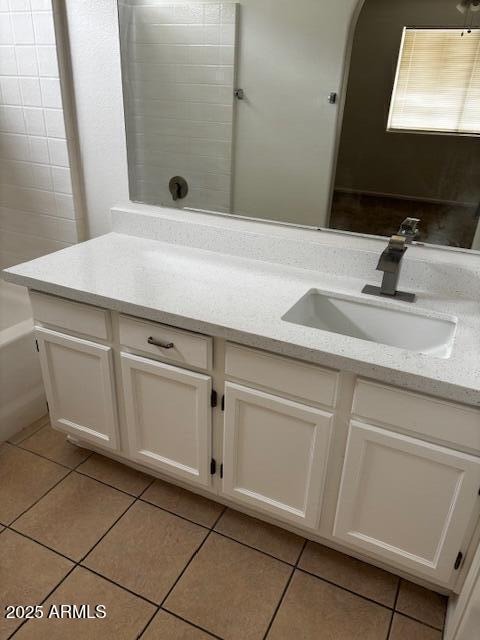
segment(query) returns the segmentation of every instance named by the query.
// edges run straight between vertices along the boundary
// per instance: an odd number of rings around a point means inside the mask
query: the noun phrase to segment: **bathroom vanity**
[[[433,249],[414,248],[406,265],[401,284],[419,296],[415,305],[361,295],[364,280],[377,282],[374,265],[383,241],[351,237],[349,251],[338,248],[339,236],[303,230],[287,230],[255,222],[233,221],[205,215],[188,222],[188,215],[166,210],[154,216],[138,205],[114,214],[115,232],[5,271],[6,279],[29,287],[36,328],[35,334],[53,427],[68,434],[74,442],[99,451],[216,500],[447,592],[458,591],[479,540],[480,492],[480,335],[479,292],[467,287],[477,276],[480,259],[472,253],[463,267],[464,254]],[[350,325],[360,326],[364,316],[336,308],[327,328],[312,324],[316,306],[303,312],[294,306],[312,292],[330,292],[330,298],[366,307],[375,332],[375,317],[379,316],[380,343],[354,335]],[[292,243],[303,241],[304,251],[293,258]],[[319,308],[322,319],[332,311],[323,300]],[[408,340],[404,349],[387,340]]]

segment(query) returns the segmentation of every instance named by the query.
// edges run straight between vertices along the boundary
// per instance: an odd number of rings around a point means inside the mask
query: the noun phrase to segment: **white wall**
[[[82,231],[81,207],[75,206],[72,190],[69,154],[60,86],[51,0],[1,0],[0,5],[0,267],[5,267],[60,249],[78,241]]]
[[[110,212],[112,205],[121,201],[128,201],[128,181],[119,44],[117,6],[116,0],[63,0],[63,7],[66,12],[67,32],[70,48],[73,87],[79,142],[79,148],[85,192],[85,203],[89,235],[93,237],[107,232],[111,229]]]
[[[465,16],[456,10],[456,3],[450,0],[366,0],[355,33],[336,180],[336,186],[357,191],[382,193],[437,200],[477,204],[480,200],[480,182],[478,178],[480,163],[480,144],[478,138],[472,137],[402,133],[387,133],[386,128],[403,26],[432,27],[463,27]]]

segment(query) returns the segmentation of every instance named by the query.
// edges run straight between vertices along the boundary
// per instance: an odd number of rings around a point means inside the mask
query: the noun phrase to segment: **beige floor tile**
[[[155,617],[142,636],[142,640],[211,640],[212,636],[162,610],[160,610]]]
[[[15,605],[32,605],[39,604],[58,584],[73,566],[71,562],[14,532],[6,529],[0,537],[0,604],[2,608],[0,619],[0,639],[6,638],[21,624],[21,620],[6,619],[4,607],[10,604]]]
[[[299,562],[299,567],[316,575],[382,604],[393,607],[399,580],[397,576],[322,545],[312,542],[308,542]]]
[[[216,526],[215,530],[246,544],[272,555],[286,562],[294,564],[297,560],[303,545],[304,539],[283,529],[233,510],[229,508],[222,516]]]
[[[51,428],[50,425],[46,425],[21,443],[21,447],[35,453],[37,453],[58,463],[73,468],[86,459],[91,453],[89,450],[78,447],[68,442],[66,435]]]
[[[152,477],[116,461],[98,454],[93,454],[90,458],[83,463],[78,469],[78,471],[121,490],[136,496],[140,495],[152,480]]]
[[[157,479],[147,490],[141,498],[160,507],[207,527],[213,526],[224,507],[217,503],[176,486]]]
[[[207,530],[146,503],[137,502],[111,530],[86,559],[84,564],[134,592],[158,604],[159,605],[207,534]]]
[[[31,453],[5,443],[0,452],[0,523],[9,524],[24,511],[32,505],[45,493],[67,474],[68,470],[52,462],[43,459]]]
[[[7,440],[12,444],[20,444],[24,440],[33,434],[45,425],[49,423],[49,416],[46,414],[36,421],[18,432]]]
[[[20,531],[75,560],[80,560],[92,547],[131,503],[133,499],[126,495],[85,476],[74,472],[58,485],[15,523],[15,529]]]
[[[393,619],[389,640],[442,640],[442,632],[428,627],[421,623],[396,613]]]
[[[55,591],[45,604],[47,614],[52,605],[67,604],[90,605],[90,611],[95,611],[95,605],[102,604],[106,606],[106,617],[102,619],[65,619],[45,618],[27,622],[17,633],[14,640],[98,640],[133,640],[137,638],[155,611],[153,606],[100,577],[95,575],[83,568],[77,567]]]
[[[424,588],[408,581],[402,580],[400,587],[399,595],[396,608],[399,611],[439,629],[443,629],[447,603],[446,597]]]
[[[296,571],[276,616],[268,636],[268,640],[285,640],[289,639],[316,640],[385,640],[391,619],[391,611],[312,576]]]
[[[211,632],[228,640],[259,640],[263,637],[291,573],[291,567],[265,555],[216,534],[212,533],[190,564],[166,601],[165,608]]]

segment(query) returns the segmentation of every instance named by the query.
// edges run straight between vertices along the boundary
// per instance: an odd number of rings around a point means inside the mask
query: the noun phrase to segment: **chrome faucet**
[[[396,290],[402,265],[402,260],[408,246],[418,234],[418,225],[421,220],[414,218],[406,218],[402,223],[397,234],[392,235],[387,246],[381,255],[377,266],[377,270],[383,271],[383,276],[381,286],[366,285],[361,292],[371,295],[395,297],[397,299],[408,302],[414,302],[416,298],[415,294]]]

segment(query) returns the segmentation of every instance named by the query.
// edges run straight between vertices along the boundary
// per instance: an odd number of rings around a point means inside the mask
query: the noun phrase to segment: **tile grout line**
[[[307,539],[305,539],[295,565],[293,566],[289,577],[287,581],[271,618],[264,635],[263,636],[263,640],[266,640],[278,612],[284,600],[287,591],[290,585],[296,570],[301,557],[307,545]]]
[[[386,637],[386,640],[390,639],[393,622],[394,616],[396,611],[396,607],[399,595],[401,583],[401,578],[399,578],[398,581],[397,585],[396,592],[393,604],[392,612],[388,629]]]
[[[7,443],[11,446],[16,447],[16,448],[26,452],[37,456],[44,460],[51,462],[70,470],[77,470],[78,466],[82,465],[85,462],[93,455],[93,451],[83,460],[78,463],[73,467],[54,459],[46,456],[35,451],[33,451],[22,446],[24,441],[21,442],[23,443],[15,444]]]
[[[214,529],[225,512],[227,508],[226,505],[211,527],[203,540],[197,548],[193,553],[180,573],[175,580],[173,584],[167,592],[158,606],[156,613],[161,610],[161,609],[169,613],[172,613],[164,607],[166,601],[190,565],[193,560],[202,548]],[[151,619],[142,632],[142,635],[146,631],[151,621]],[[213,637],[219,638],[217,635]],[[200,629],[203,631],[205,629]],[[211,633],[206,630],[208,633]],[[218,640],[222,640],[221,638]]]
[[[72,468],[64,467],[62,468],[68,469],[68,472],[45,492],[34,502],[26,509],[11,521],[8,526],[10,527],[14,524],[24,515],[31,509],[35,506],[45,497],[56,487],[64,480],[68,477],[73,473],[74,473],[77,467]],[[78,464],[78,466],[84,462]],[[36,453],[32,455],[37,455]]]
[[[76,561],[61,554],[60,555],[68,560],[74,564],[67,573],[43,599],[41,600],[40,605],[43,605],[48,599],[60,586],[66,579],[76,568],[80,567],[86,570],[90,571],[89,567],[85,567],[81,564],[90,553],[100,542],[136,502],[138,499],[134,499],[130,505],[126,508],[107,530],[91,548],[87,553],[82,556],[80,560]],[[10,640],[29,620],[24,620],[14,631],[11,635],[8,636],[6,640]],[[56,553],[58,552],[42,544],[44,547]],[[24,536],[39,544],[41,544],[32,538],[29,538],[29,536]],[[127,591],[129,590],[119,585],[113,583],[117,586]],[[11,529],[15,532],[21,534],[18,532],[14,529]],[[105,579],[104,575],[99,577],[101,577]],[[73,468],[71,473],[75,470]],[[66,477],[71,474],[68,473]],[[96,572],[91,571],[92,574]],[[108,580],[109,582],[113,581]],[[147,486],[145,490],[148,488]]]
[[[204,545],[206,541],[210,536],[218,522],[225,512],[227,508],[226,506],[217,518],[212,526],[203,540],[197,548],[193,553],[183,569],[169,590],[160,603],[159,608],[163,608],[164,604],[179,581],[184,574],[191,563],[196,556]]]
[[[225,640],[221,637],[212,632],[194,623],[172,611],[166,609],[160,606],[159,610],[163,611],[174,617],[191,626],[205,633],[209,636],[218,640]]]

